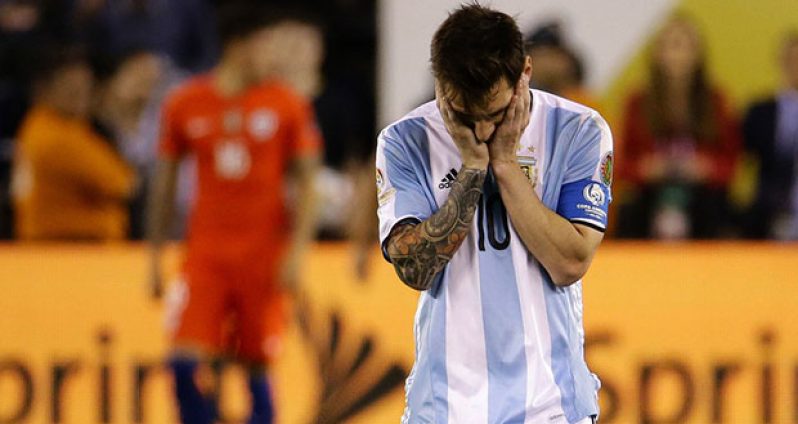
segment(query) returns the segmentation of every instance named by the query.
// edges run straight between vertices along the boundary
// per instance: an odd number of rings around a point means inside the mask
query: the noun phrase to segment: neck
[[[214,72],[215,85],[224,97],[232,97],[241,93],[251,86],[252,82],[246,76],[244,72],[245,66],[242,65],[240,55],[229,53],[224,56]]]
[[[108,90],[103,89],[99,94],[99,100],[93,109],[94,113],[94,116],[104,123],[109,124],[115,122],[118,115],[119,103],[113,99]]]
[[[44,96],[40,98],[38,103],[63,118],[72,119],[83,118],[67,108],[63,107],[63,104],[56,99],[54,99],[48,96]]]
[[[671,94],[678,95],[684,94],[689,92],[692,80],[689,76],[685,75],[686,76],[671,77],[667,77],[667,89]]]

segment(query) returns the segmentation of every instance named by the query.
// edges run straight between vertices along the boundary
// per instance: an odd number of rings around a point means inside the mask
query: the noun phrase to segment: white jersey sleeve
[[[376,162],[376,173],[378,197],[378,209],[380,240],[383,247],[394,226],[401,221],[409,220],[420,222],[428,219],[437,208],[427,181],[428,154],[416,150],[415,133],[425,131],[422,122],[405,121],[399,124],[395,124],[382,131],[378,139]]]
[[[574,223],[583,224],[603,232],[607,225],[607,213],[611,199],[611,186],[613,167],[613,139],[608,125],[601,116],[593,112],[581,124],[571,145],[557,209],[557,213]]]

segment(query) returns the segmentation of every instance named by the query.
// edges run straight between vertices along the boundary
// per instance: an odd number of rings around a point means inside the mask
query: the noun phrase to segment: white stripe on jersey
[[[487,361],[484,349],[478,348],[485,345],[479,281],[470,277],[479,274],[479,263],[474,252],[469,250],[468,254],[460,255],[452,259],[452,266],[448,268],[444,287],[446,298],[446,320],[451,325],[446,325],[446,355],[448,387],[448,423],[484,423],[488,421],[488,390]],[[466,239],[465,244],[473,241]]]

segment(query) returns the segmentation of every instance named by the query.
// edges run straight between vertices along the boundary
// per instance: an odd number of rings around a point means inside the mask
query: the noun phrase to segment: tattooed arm
[[[468,168],[464,166],[459,173],[443,206],[427,220],[417,224],[400,224],[393,229],[387,243],[387,252],[401,280],[410,287],[417,290],[425,290],[429,289],[436,274],[441,271],[453,256],[469,233],[486,174],[486,170]]]

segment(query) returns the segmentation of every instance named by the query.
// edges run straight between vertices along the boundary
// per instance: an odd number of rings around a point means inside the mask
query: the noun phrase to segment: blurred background
[[[798,180],[798,8],[793,0],[759,2],[694,0],[610,0],[601,2],[494,0],[491,5],[516,17],[526,37],[534,68],[531,85],[593,107],[608,119],[615,135],[615,172],[610,230],[584,283],[588,363],[603,380],[602,423],[798,423]],[[170,301],[149,298],[144,223],[149,184],[154,170],[161,104],[167,93],[189,77],[210,71],[220,56],[214,16],[219,0],[0,0],[0,239],[0,423],[176,422],[163,360],[170,339],[164,325]],[[313,102],[325,145],[324,166],[317,183],[322,199],[318,237],[303,273],[307,295],[287,336],[283,358],[274,368],[280,423],[397,422],[403,406],[402,389],[413,355],[412,324],[416,295],[401,285],[377,249],[373,157],[377,131],[434,95],[428,60],[431,35],[457,1],[387,0],[296,0],[313,23],[286,38],[286,81]],[[50,130],[64,152],[50,159],[44,170],[68,174],[96,205],[67,213],[62,209],[63,177],[54,186],[35,187],[55,203],[29,200],[37,170],[20,157],[18,146],[27,138]],[[194,195],[194,167],[190,159],[182,165],[168,262],[171,277],[178,274],[181,243]],[[242,374],[233,367],[225,373],[224,422],[241,422],[248,400],[236,382]],[[111,147],[112,158],[79,147],[98,140]],[[135,190],[116,194],[114,180],[135,180]],[[31,216],[46,216],[53,228],[32,228]],[[56,115],[42,114],[42,104]]]

